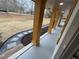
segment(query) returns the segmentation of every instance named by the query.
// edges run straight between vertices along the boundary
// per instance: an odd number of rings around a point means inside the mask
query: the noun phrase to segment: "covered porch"
[[[13,56],[8,57],[8,59],[51,59],[52,57],[52,55],[55,50],[55,49],[61,38],[68,23],[70,18],[73,13],[73,12],[76,7],[77,1],[79,0],[72,0],[72,4],[71,2],[72,5],[70,9],[69,7],[68,11],[70,12],[66,13],[66,17],[62,16],[64,14],[60,11],[62,11],[61,7],[59,5],[60,1],[56,0],[58,1],[54,1],[54,4],[52,10],[53,13],[52,14],[49,25],[47,33],[46,33],[40,37],[40,35],[42,24],[44,12],[46,4],[47,1],[45,0],[34,0],[35,4],[35,11],[34,22],[33,29],[32,42],[28,45],[23,48],[19,51],[12,55]],[[63,25],[61,25],[62,23]],[[64,24],[63,23],[64,21]]]
[[[16,53],[14,54],[10,57],[7,59],[27,59],[25,58],[30,59],[51,59],[52,57],[52,55],[56,46],[57,41],[60,35],[61,29],[61,27],[57,27],[51,34],[47,33],[46,33],[40,37],[40,46],[38,47],[34,46],[33,43],[31,43]]]

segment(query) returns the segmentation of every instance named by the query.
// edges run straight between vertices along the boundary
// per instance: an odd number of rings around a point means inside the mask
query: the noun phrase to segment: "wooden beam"
[[[57,5],[55,5],[53,9],[52,17],[51,18],[48,29],[48,33],[50,33],[51,35],[52,28],[55,28],[58,22],[58,20],[60,13],[60,7]]]
[[[78,0],[72,0],[72,5],[70,10],[66,19],[65,24],[61,32],[61,35],[58,41],[57,40],[57,45],[60,40],[61,36],[62,36],[67,24],[68,24],[68,22],[71,16],[76,5]]]
[[[38,0],[37,4],[36,2],[35,5],[35,9],[34,22],[33,29],[32,42],[34,45],[39,46],[40,42],[40,36],[42,24],[44,12],[46,1],[47,0]]]

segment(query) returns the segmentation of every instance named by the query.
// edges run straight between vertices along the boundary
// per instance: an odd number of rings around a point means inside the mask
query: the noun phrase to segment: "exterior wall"
[[[59,43],[57,46],[53,54],[52,59],[59,59],[68,44],[70,41],[74,33],[75,33],[76,30],[77,30],[77,28],[79,27],[79,17],[78,18],[75,18],[75,15],[76,15],[79,8],[79,0],[78,1],[77,5],[76,6],[66,27],[66,29],[65,29],[64,34],[62,36]],[[78,12],[79,13],[79,12]],[[78,16],[79,16],[79,15]],[[75,19],[74,18],[75,18]]]

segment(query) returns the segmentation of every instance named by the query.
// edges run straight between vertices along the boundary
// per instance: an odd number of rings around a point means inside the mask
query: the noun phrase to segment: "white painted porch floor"
[[[24,50],[25,50],[27,51],[23,51],[25,52],[23,53],[17,57],[15,58],[12,57],[15,55],[16,55],[16,53],[12,56],[11,56],[7,59],[11,59],[9,58],[14,59],[51,59],[52,57],[53,52],[56,46],[57,38],[58,40],[61,30],[61,28],[57,27],[53,32],[52,34],[48,34],[48,33],[45,34],[41,37],[40,46],[38,47],[32,45],[28,50],[26,50],[24,46]],[[21,48],[20,52],[22,50]],[[26,45],[26,47],[27,47],[27,46]],[[18,50],[18,52],[19,52],[19,51]]]

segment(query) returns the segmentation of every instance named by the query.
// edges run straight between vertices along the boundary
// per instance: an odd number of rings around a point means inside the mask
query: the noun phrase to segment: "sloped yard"
[[[23,31],[28,29],[33,28],[33,15],[21,15],[17,14],[5,13],[0,13],[0,28],[1,38],[0,39],[3,43],[6,39],[7,41],[7,37],[8,38],[14,34],[18,32]],[[43,25],[48,24],[49,23],[49,19],[48,18],[44,18]]]

